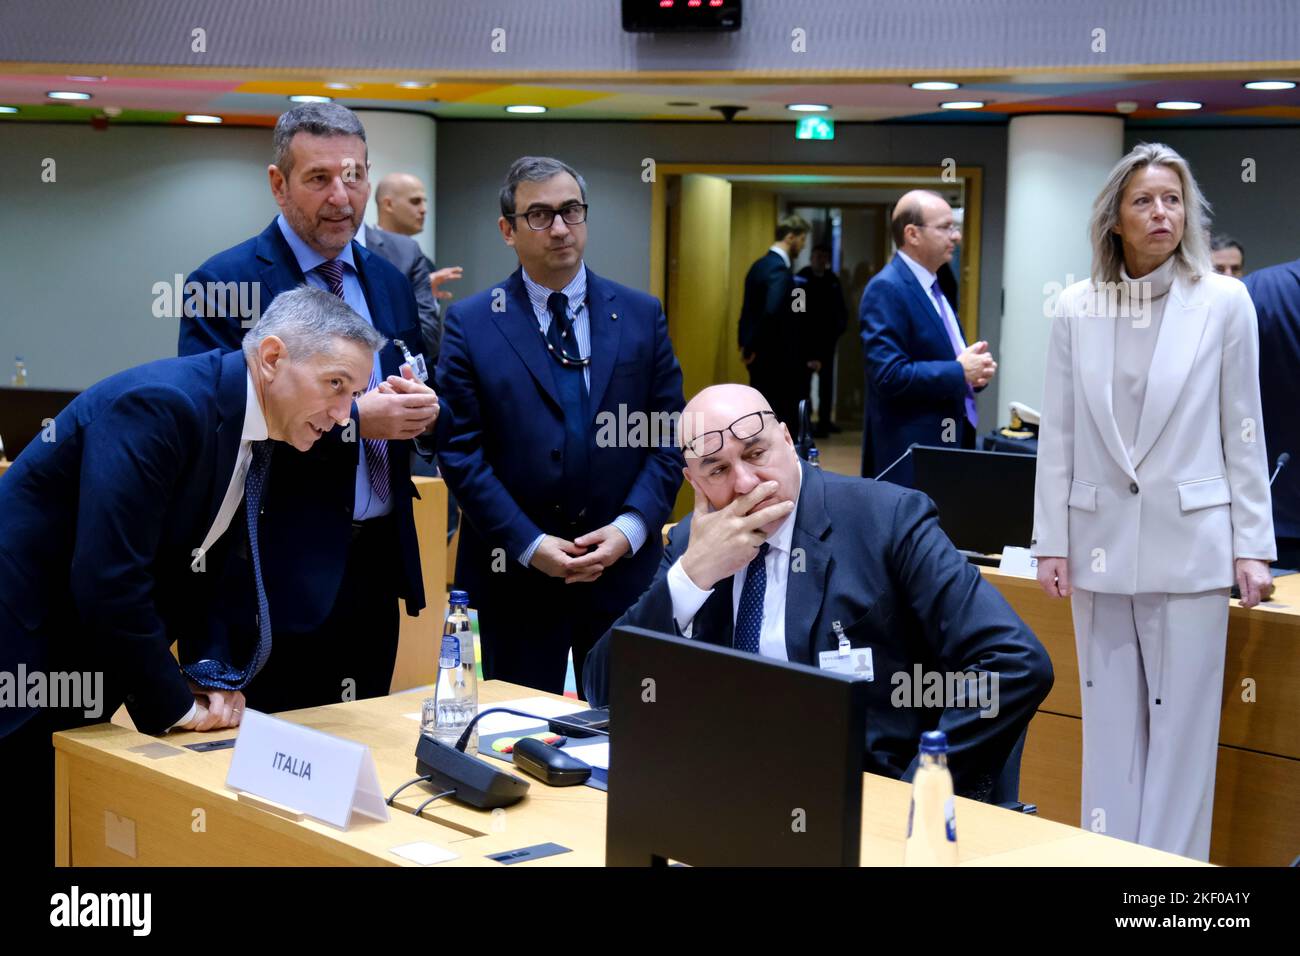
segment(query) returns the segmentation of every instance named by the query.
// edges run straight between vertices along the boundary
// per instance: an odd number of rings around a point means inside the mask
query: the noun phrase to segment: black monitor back
[[[1030,547],[1032,536],[1036,456],[940,447],[918,446],[912,449],[913,465],[912,487],[927,494],[937,505],[940,526],[958,549],[982,554],[999,553],[1006,546]]]
[[[54,418],[78,395],[79,391],[0,386],[0,436],[7,458],[12,462],[29,443],[37,439],[45,427],[44,422]]]
[[[617,628],[611,638],[611,724],[606,857],[607,865],[660,865],[672,860],[696,866],[859,865],[860,858],[863,756],[868,684],[842,675],[637,628]]]

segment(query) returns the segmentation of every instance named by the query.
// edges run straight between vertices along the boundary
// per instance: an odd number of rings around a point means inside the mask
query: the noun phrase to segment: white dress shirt
[[[244,484],[252,456],[252,442],[268,440],[268,427],[256,390],[251,372],[246,372],[247,392],[245,413],[240,443],[233,472],[221,505],[205,537],[196,560],[201,560],[228,528],[244,494]],[[197,712],[197,701],[191,705],[189,712],[168,729],[174,729],[190,722]]]
[[[775,244],[769,247],[769,251],[776,252],[782,259],[788,269],[793,267],[792,266],[791,258],[785,248],[780,244]]]
[[[794,508],[768,540],[769,548],[764,560],[766,576],[759,650],[760,655],[779,660],[788,660],[785,638],[785,613],[792,540],[802,481],[801,467]],[[699,589],[683,570],[680,557],[670,568],[666,578],[672,603],[674,619],[683,636],[690,638],[693,619],[714,590]],[[732,585],[732,608],[734,625],[748,569],[747,565],[734,575]]]

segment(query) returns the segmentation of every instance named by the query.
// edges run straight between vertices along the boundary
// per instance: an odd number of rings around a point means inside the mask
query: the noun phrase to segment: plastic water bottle
[[[15,387],[26,387],[28,383],[25,363],[22,356],[15,356],[15,372],[11,379],[11,385]]]
[[[958,856],[952,777],[947,765],[947,738],[943,731],[930,731],[921,735],[919,766],[914,777],[904,861],[904,866],[957,866]]]
[[[477,715],[478,703],[473,638],[468,610],[468,593],[455,589],[451,594],[440,648],[438,673],[434,698],[425,701],[424,718],[425,732],[429,731],[429,710],[432,703],[432,734],[441,743],[454,746],[471,720]],[[467,753],[477,753],[478,733],[476,726],[465,749]]]
[[[816,468],[820,468],[819,452],[817,447],[809,448],[807,462],[810,467]]]

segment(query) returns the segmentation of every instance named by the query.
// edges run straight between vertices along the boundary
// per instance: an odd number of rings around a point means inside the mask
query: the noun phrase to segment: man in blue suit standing
[[[563,690],[568,649],[578,673],[592,644],[635,599],[653,575],[662,548],[660,527],[668,518],[682,475],[675,426],[683,405],[682,380],[660,304],[649,295],[599,277],[585,266],[587,204],[585,183],[573,168],[553,158],[523,157],[511,166],[500,194],[502,237],[515,251],[521,266],[508,279],[448,309],[436,385],[448,404],[439,433],[439,466],[464,511],[455,578],[480,612],[484,675],[554,692]]]
[[[1300,366],[1300,263],[1300,259],[1254,271],[1244,281],[1256,308],[1259,330],[1260,386],[1269,468],[1275,468],[1279,456],[1286,452],[1293,460],[1300,451],[1300,421],[1295,414],[1296,402],[1295,378]],[[1278,472],[1272,486],[1273,517],[1278,550],[1277,567],[1300,568],[1300,462],[1293,461]]]
[[[862,475],[872,477],[887,469],[913,444],[974,448],[978,422],[974,393],[987,386],[997,368],[984,340],[967,346],[953,309],[941,292],[937,272],[950,261],[960,235],[949,204],[935,192],[915,189],[901,197],[894,209],[891,227],[897,254],[868,284],[860,303],[860,324],[866,372],[867,406],[864,422]],[[910,474],[906,467],[894,479]]]
[[[273,712],[388,694],[399,634],[399,598],[404,598],[408,614],[416,616],[425,604],[409,477],[411,442],[428,458],[432,455],[431,435],[438,413],[437,396],[406,367],[400,340],[413,355],[422,351],[416,305],[408,279],[387,261],[353,242],[370,194],[365,130],[353,112],[336,104],[304,104],[281,115],[274,131],[274,161],[268,168],[270,187],[282,213],[259,235],[212,257],[188,278],[206,290],[252,287],[263,300],[305,283],[340,297],[391,342],[377,354],[368,384],[352,412],[351,425],[331,434],[307,455],[283,447],[275,452],[278,479],[268,493],[267,590],[281,608],[279,654],[247,691],[251,707]],[[212,349],[237,350],[248,324],[246,318],[224,307],[219,295],[207,295],[181,319],[179,350],[182,356]]]
[[[53,731],[108,719],[123,702],[141,733],[160,734],[170,729],[207,730],[239,725],[245,688],[272,654],[272,624],[288,606],[267,600],[258,545],[270,531],[260,516],[264,490],[277,479],[270,468],[272,447],[284,443],[304,452],[350,413],[353,394],[364,389],[381,336],[343,303],[314,289],[286,293],[272,303],[238,351],[158,361],[116,374],[79,394],[0,478],[0,507],[5,529],[0,542],[0,759],[8,784],[0,789],[0,815],[19,842],[18,860],[47,864],[52,854]],[[54,687],[77,687],[77,701],[58,699]],[[180,668],[168,648],[177,641]]]

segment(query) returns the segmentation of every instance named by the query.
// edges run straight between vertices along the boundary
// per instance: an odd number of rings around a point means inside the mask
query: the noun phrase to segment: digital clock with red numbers
[[[623,30],[630,32],[714,31],[735,31],[741,27],[741,0],[622,0]]]

